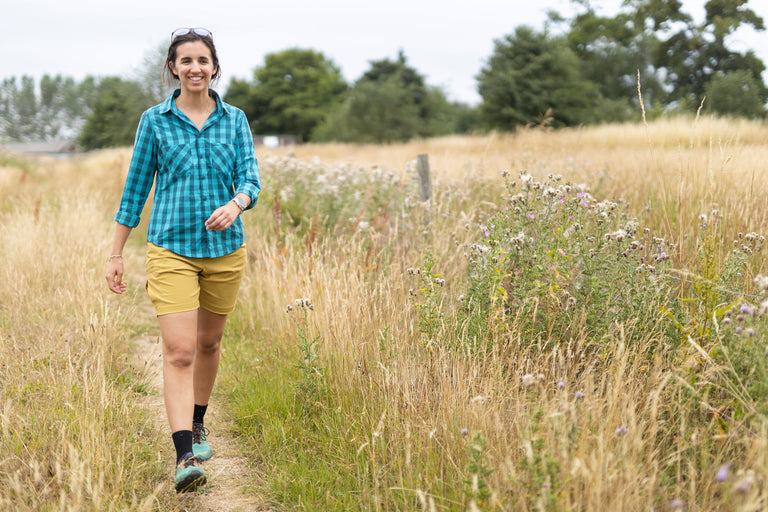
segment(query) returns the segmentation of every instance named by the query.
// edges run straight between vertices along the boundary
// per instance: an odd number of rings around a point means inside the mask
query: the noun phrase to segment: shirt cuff
[[[118,223],[129,227],[134,228],[139,224],[140,220],[140,216],[126,212],[119,211],[114,215],[114,220]]]
[[[259,188],[251,184],[244,184],[239,187],[235,192],[235,196],[239,193],[245,194],[251,199],[250,203],[245,210],[251,209],[257,202]]]

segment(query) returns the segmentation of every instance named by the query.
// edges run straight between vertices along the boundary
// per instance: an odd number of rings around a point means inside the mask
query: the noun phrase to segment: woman
[[[106,276],[110,290],[121,295],[125,290],[122,252],[131,230],[136,226],[154,180],[156,189],[148,231],[146,290],[155,307],[163,343],[164,400],[176,453],[175,487],[177,492],[194,490],[205,483],[205,474],[198,462],[211,457],[204,417],[218,369],[221,339],[227,316],[233,310],[246,261],[243,225],[239,214],[255,205],[260,188],[260,181],[249,124],[242,111],[223,102],[209,86],[221,73],[211,32],[201,28],[183,28],[173,32],[163,72],[164,78],[178,80],[179,86],[163,103],[144,111],[138,127],[129,170],[119,208],[114,218],[117,224]]]

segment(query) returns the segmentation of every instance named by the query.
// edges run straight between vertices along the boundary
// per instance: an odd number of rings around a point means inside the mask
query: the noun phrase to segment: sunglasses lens
[[[192,32],[201,37],[212,37],[212,32],[204,28],[179,28],[172,32],[172,42],[175,38],[186,35]]]

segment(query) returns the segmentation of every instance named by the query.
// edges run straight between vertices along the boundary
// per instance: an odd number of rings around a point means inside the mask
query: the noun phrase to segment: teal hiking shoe
[[[177,466],[175,474],[175,486],[176,492],[192,492],[206,483],[206,479],[205,474],[198,464],[198,461],[192,453],[188,453],[180,462]]]
[[[208,442],[207,439],[208,430],[200,423],[193,423],[193,455],[200,461],[204,461],[210,459],[212,456],[212,451]]]

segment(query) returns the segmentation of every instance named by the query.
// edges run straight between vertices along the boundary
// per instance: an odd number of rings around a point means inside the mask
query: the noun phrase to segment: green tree
[[[331,140],[347,142],[374,143],[384,143],[407,140],[418,135],[422,123],[419,113],[419,107],[414,103],[412,93],[402,85],[399,75],[392,75],[375,80],[359,80],[348,94],[344,103],[334,111],[327,121],[318,127],[314,135],[319,140]]]
[[[25,75],[18,82],[14,76],[3,81],[0,93],[2,99],[0,117],[3,121],[3,137],[15,141],[25,141],[41,139],[37,137],[38,127],[37,118],[38,104],[37,95],[35,89],[35,82],[33,77]]]
[[[33,77],[24,76],[19,79],[13,78],[4,79],[0,86],[0,138],[17,141],[51,140],[75,137],[79,131],[89,110],[89,105],[95,86],[95,78],[87,77],[80,84],[70,77],[43,75],[37,85]]]
[[[422,75],[408,64],[404,53],[400,51],[396,60],[384,59],[371,62],[370,68],[356,82],[343,101],[313,133],[313,140],[376,143],[385,143],[408,140],[415,137],[437,136],[458,132],[461,122],[470,125],[470,116],[466,115],[469,108],[463,105],[449,102],[440,88],[427,86]]]
[[[133,143],[137,126],[142,112],[155,103],[153,98],[147,94],[139,82],[127,81],[117,77],[109,77],[104,79],[99,83],[90,114],[80,135],[79,142],[82,147],[87,150],[109,147],[127,146]]]
[[[697,106],[704,94],[708,84],[718,72],[727,74],[738,71],[745,71],[751,74],[762,103],[768,102],[768,91],[762,79],[762,74],[766,67],[751,49],[745,53],[734,52],[728,48],[728,39],[738,28],[746,26],[758,31],[765,30],[764,22],[755,12],[747,7],[748,0],[709,0],[705,5],[705,20],[700,24],[696,24],[689,15],[678,15],[681,22],[669,27],[668,32],[660,38],[660,43],[654,51],[654,60],[657,66],[666,68],[670,90],[669,101],[679,101],[692,106]],[[637,0],[636,7],[648,11],[660,4],[662,0]],[[676,7],[679,13],[679,2],[674,2]]]
[[[251,121],[254,134],[294,134],[301,140],[308,140],[313,129],[324,120],[331,106],[338,103],[347,86],[338,67],[321,53],[311,50],[294,48],[266,55],[264,66],[254,71],[254,84],[249,84],[236,80],[232,80],[225,97],[226,101],[243,109]]]
[[[587,0],[577,0],[572,2],[583,10],[568,21],[552,11],[549,15],[551,21],[558,23],[568,22],[567,39],[569,46],[579,58],[583,77],[597,86],[600,97],[596,110],[596,119],[606,121],[622,121],[630,119],[638,113],[637,74],[641,75],[645,107],[649,109],[653,102],[663,97],[663,81],[652,61],[652,51],[658,42],[653,31],[644,30],[648,21],[631,10],[624,9],[614,17],[599,16]]]
[[[760,96],[760,85],[748,70],[739,70],[726,73],[720,72],[716,73],[707,84],[705,91],[706,98],[705,109],[720,115],[730,115],[751,118],[761,118],[765,116],[765,108]]]
[[[580,70],[580,62],[563,37],[551,37],[546,33],[540,33],[527,26],[520,26],[512,34],[495,41],[494,52],[477,77],[479,92],[482,98],[481,110],[483,117],[490,128],[504,130],[514,130],[517,126],[546,121],[556,126],[568,126],[591,122],[595,119],[594,110],[598,101],[598,92],[596,86],[582,77]]]

